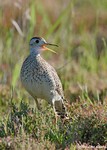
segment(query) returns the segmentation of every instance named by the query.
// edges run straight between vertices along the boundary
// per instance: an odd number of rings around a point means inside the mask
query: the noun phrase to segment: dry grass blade
[[[12,23],[18,32],[23,38],[24,36],[24,35],[20,27],[16,21],[15,20],[11,20]]]

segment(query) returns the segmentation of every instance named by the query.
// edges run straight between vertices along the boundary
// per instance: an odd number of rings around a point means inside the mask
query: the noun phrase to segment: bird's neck
[[[30,55],[35,56],[33,57],[40,56],[41,51],[40,47],[35,47],[37,48],[33,47],[30,47]]]

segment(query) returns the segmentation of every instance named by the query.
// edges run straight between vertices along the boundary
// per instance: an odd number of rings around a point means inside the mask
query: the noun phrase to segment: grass
[[[7,149],[44,149],[69,149],[73,150],[78,149],[106,149],[107,137],[107,70],[107,37],[106,33],[107,11],[106,13],[107,5],[106,0],[95,0],[93,1],[89,0],[61,1],[49,2],[48,0],[44,1],[26,1],[26,4],[22,1],[11,1],[7,1],[1,2],[0,8],[0,109],[0,149],[4,150]],[[55,117],[52,108],[42,100],[42,110],[41,112],[37,110],[33,99],[23,88],[20,82],[20,69],[23,61],[29,52],[28,41],[33,36],[43,36],[47,41],[58,44],[60,47],[56,50],[58,54],[44,53],[43,56],[49,63],[53,65],[61,79],[63,86],[65,96],[67,100],[67,108],[71,119],[62,127],[60,120],[59,119],[58,126],[60,128],[56,128],[55,121]]]

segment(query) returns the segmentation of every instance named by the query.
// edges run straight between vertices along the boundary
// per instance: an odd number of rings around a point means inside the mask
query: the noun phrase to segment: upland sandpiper
[[[44,38],[38,37],[33,37],[30,41],[29,46],[30,44],[30,53],[23,63],[21,70],[21,74],[20,75],[22,84],[24,87],[30,94],[35,100],[38,108],[39,110],[39,104],[37,98],[45,99],[46,100],[53,106],[55,113],[56,114],[61,117],[61,119],[67,118],[66,107],[65,109],[64,100],[64,96],[61,82],[54,68],[42,58],[40,54],[41,54],[42,51],[49,50],[55,52],[45,46],[48,45],[58,46],[54,44],[47,43]]]

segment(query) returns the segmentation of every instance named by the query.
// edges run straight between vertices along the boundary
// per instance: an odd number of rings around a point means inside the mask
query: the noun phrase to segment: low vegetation
[[[107,146],[107,29],[106,25],[107,19],[107,4],[106,0],[89,0],[61,1],[61,0],[53,2],[47,0],[33,1],[29,0],[24,3],[24,1],[9,1],[4,0],[0,6],[0,81],[0,150],[16,150],[20,149],[25,150],[43,150],[58,149],[62,150],[91,149],[105,150]],[[33,36],[42,36],[49,42],[58,44],[59,46],[56,50],[58,54],[44,53],[43,56],[57,71],[62,81],[65,96],[67,100],[65,103],[69,114],[70,119],[63,124],[59,119],[56,126],[53,108],[44,101],[40,101],[42,109],[41,111],[37,111],[36,105],[33,99],[22,87],[19,76],[22,63],[25,57],[28,55],[29,51],[28,45],[29,39]]]

